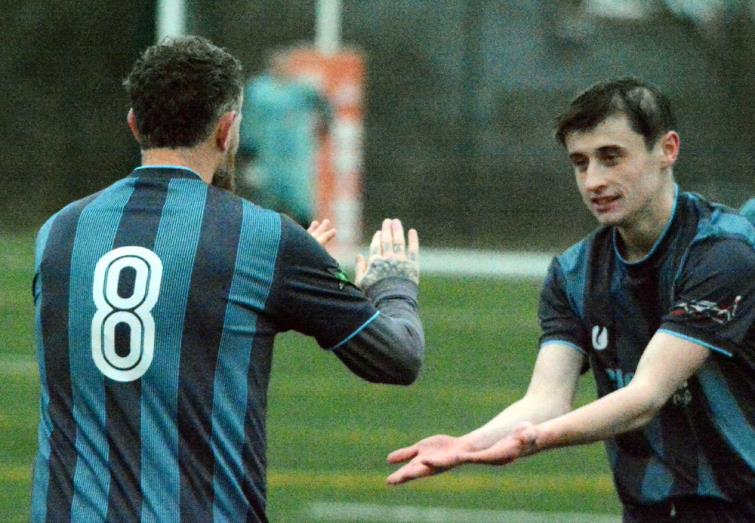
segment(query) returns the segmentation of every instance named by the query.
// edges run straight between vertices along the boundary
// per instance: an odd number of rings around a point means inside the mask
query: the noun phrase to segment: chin
[[[616,213],[593,213],[596,219],[600,225],[607,226],[617,226],[621,225],[624,221],[624,217]]]

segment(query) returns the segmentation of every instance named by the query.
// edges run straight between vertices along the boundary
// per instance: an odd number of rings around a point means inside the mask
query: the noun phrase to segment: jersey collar
[[[639,268],[644,266],[652,260],[662,257],[663,247],[668,243],[667,240],[670,236],[670,231],[678,213],[680,194],[678,185],[674,183],[674,203],[671,215],[668,220],[662,232],[653,245],[650,251],[641,259],[635,262],[628,262],[621,254],[618,245],[618,233],[615,226],[612,231],[612,243],[615,255],[620,263],[630,268]]]
[[[144,176],[151,176],[169,178],[179,178],[198,179],[202,182],[202,179],[198,173],[188,167],[175,165],[147,165],[145,166],[139,166],[132,171],[131,176],[139,177]]]

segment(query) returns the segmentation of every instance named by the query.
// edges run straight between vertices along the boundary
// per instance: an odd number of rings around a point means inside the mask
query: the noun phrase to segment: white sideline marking
[[[475,276],[542,279],[547,274],[547,270],[554,254],[542,252],[507,251],[422,248],[420,248],[420,274],[426,274],[456,276]],[[336,253],[336,258],[342,266],[353,269],[355,253],[344,253]],[[366,255],[364,248],[361,252]]]
[[[0,375],[29,375],[38,373],[38,365],[36,360],[31,357],[20,355],[0,355]]]
[[[620,516],[602,514],[514,511],[505,511],[440,507],[401,506],[355,503],[342,503],[316,502],[309,505],[306,514],[308,518],[320,521],[368,521],[406,523],[466,523],[470,522],[483,523],[503,522],[511,523],[620,523]]]

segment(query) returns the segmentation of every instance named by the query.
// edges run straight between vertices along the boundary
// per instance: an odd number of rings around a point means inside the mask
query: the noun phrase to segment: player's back
[[[141,168],[105,190],[66,207],[47,222],[39,232],[34,286],[42,398],[38,456],[34,472],[33,520],[154,520],[159,521],[255,518],[264,520],[264,408],[274,328],[264,311],[275,268],[281,230],[280,215],[260,209],[202,181],[194,172],[180,168]]]

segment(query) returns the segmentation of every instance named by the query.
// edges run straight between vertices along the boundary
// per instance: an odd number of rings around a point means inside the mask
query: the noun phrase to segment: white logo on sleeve
[[[595,325],[592,330],[592,342],[593,348],[597,351],[601,351],[607,348],[608,344],[608,329],[597,325]]]

